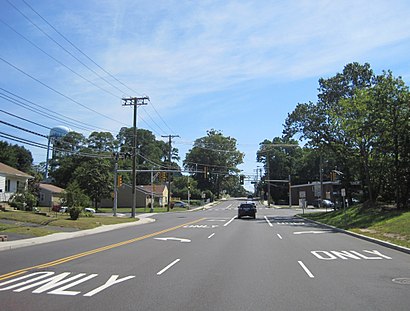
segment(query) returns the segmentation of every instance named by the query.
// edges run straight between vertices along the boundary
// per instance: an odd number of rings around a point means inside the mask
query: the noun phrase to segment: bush
[[[70,215],[70,219],[75,220],[77,220],[78,219],[80,214],[82,210],[81,208],[77,207],[70,207],[68,210],[68,211]]]
[[[35,196],[31,193],[27,191],[22,191],[24,192],[20,192],[16,193],[10,198],[9,203],[11,207],[16,208],[20,210],[32,211],[35,204],[36,204],[37,200]]]

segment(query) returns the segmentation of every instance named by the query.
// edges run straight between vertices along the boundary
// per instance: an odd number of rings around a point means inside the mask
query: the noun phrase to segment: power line
[[[55,27],[46,19],[39,13],[28,3],[24,0],[22,0],[30,9],[48,25],[67,42],[76,50],[85,57],[96,66],[113,79],[133,93],[138,93],[127,85],[117,78],[112,74],[101,66],[90,57],[65,36]],[[154,105],[151,102],[151,106],[160,119],[168,129],[172,132],[174,132],[168,125],[161,116],[158,112]],[[146,111],[144,107],[143,109],[154,123],[161,131],[165,132],[153,119],[147,111]]]
[[[22,117],[17,116],[17,115],[7,112],[3,110],[0,110],[0,112],[2,112],[9,115],[19,119],[33,124],[50,130],[51,128],[35,122],[29,120]]]
[[[139,93],[134,90],[125,84],[108,71],[101,66],[79,48],[70,40],[64,35],[46,19],[29,4],[25,0],[21,0],[38,16],[59,35],[67,42],[76,50],[106,74],[133,93]],[[16,10],[17,10],[27,19],[35,26],[54,42],[78,61],[110,85],[120,91],[124,94],[124,92],[109,82],[104,78],[97,73],[82,62],[59,44],[47,34],[43,31],[19,10],[14,6]],[[172,131],[168,125],[161,116],[156,109],[153,104],[152,107],[158,116],[168,129]],[[153,119],[147,111],[143,107],[143,109],[147,114],[151,120],[161,131],[165,132]],[[146,123],[148,126],[150,124]]]
[[[87,124],[69,117],[59,113],[51,110],[33,102],[13,93],[6,90],[0,87],[0,91],[1,90],[9,94],[0,93],[0,97],[8,101],[33,112],[46,117],[71,126],[88,131],[92,131],[96,128],[92,128]],[[57,117],[51,115],[51,113],[63,117],[64,119]],[[46,112],[41,112],[36,109],[44,110]],[[11,95],[18,98],[17,100],[9,95]],[[36,107],[37,109],[30,107],[30,105]],[[66,121],[68,120],[72,120],[74,122]]]
[[[0,123],[2,123],[11,127],[27,132],[31,134],[33,134],[41,137],[48,138],[48,136],[43,134],[38,133],[24,128],[14,125],[4,121],[0,120]]]
[[[99,115],[112,121],[116,122],[120,124],[126,125],[126,124],[119,121],[103,114],[89,107],[66,95],[50,86],[19,68],[6,60],[4,58],[0,57],[1,62],[2,61],[11,67],[34,80],[40,84],[56,93],[74,103],[82,107]]]

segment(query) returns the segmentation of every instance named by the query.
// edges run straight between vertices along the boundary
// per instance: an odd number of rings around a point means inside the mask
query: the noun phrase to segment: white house
[[[0,202],[7,202],[13,194],[19,190],[23,190],[27,189],[29,179],[35,178],[27,174],[5,164],[0,162]]]

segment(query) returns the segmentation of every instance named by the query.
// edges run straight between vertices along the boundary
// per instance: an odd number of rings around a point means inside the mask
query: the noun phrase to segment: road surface
[[[0,311],[35,310],[116,310],[168,310],[337,310],[410,310],[410,255],[319,226],[294,216],[298,211],[258,206],[257,219],[235,219],[239,201],[224,201],[206,211],[158,214],[154,216],[155,222],[72,239],[0,252]]]

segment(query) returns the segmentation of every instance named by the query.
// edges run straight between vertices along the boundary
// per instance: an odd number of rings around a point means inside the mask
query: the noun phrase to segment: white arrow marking
[[[300,232],[294,232],[292,233],[296,235],[303,234],[314,234],[327,233],[324,231],[304,231]]]
[[[157,240],[168,241],[166,240],[178,241],[184,243],[188,243],[192,241],[188,239],[179,238],[171,237],[166,237],[164,238],[154,238]]]

